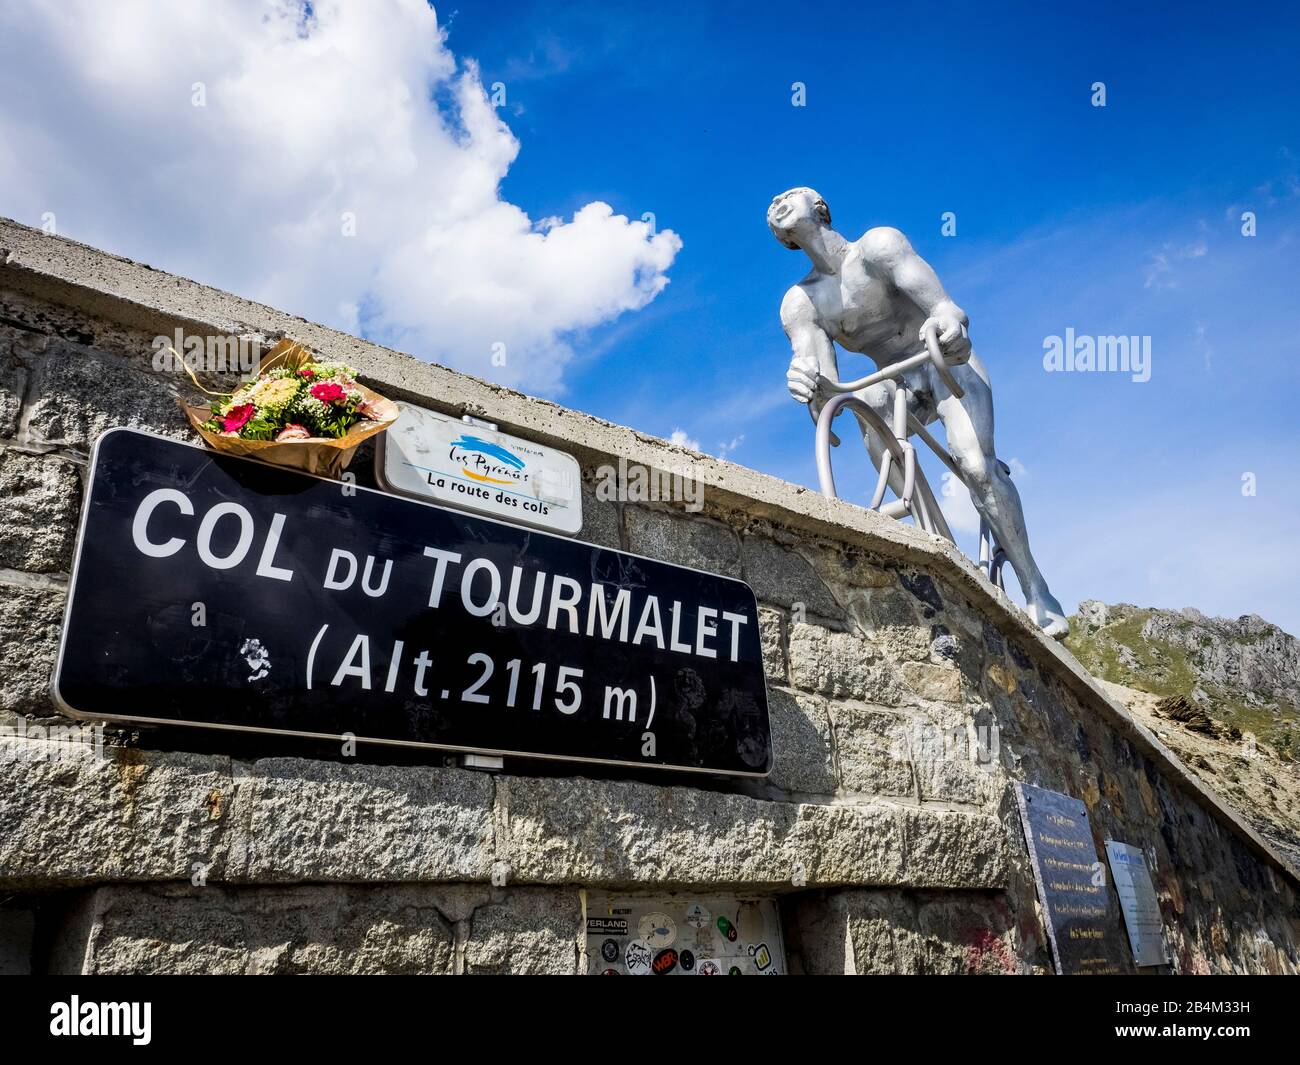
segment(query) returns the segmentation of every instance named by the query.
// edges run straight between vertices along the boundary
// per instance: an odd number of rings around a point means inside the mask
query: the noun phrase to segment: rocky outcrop
[[[1246,615],[1235,620],[1206,616],[1195,609],[1164,610],[1086,600],[1080,604],[1067,645],[1079,660],[1099,678],[1170,699],[1184,699],[1218,723],[1251,733],[1286,752],[1300,747],[1300,640],[1256,615]]]
[[[1067,642],[1069,649],[1210,786],[1236,806],[1258,831],[1295,860],[1300,862],[1300,640],[1253,614],[1233,620],[1207,616],[1193,609],[1164,610],[1082,601]]]

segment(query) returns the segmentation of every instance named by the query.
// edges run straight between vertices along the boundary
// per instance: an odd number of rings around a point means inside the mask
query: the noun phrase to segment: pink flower
[[[379,407],[378,401],[371,399],[365,399],[357,405],[356,411],[364,417],[373,420],[381,420],[384,416]]]
[[[221,418],[222,429],[227,433],[237,433],[252,417],[254,413],[254,405],[250,403],[238,405],[230,408]]]
[[[330,403],[343,400],[346,396],[346,390],[340,385],[333,382],[321,382],[311,387],[310,392],[313,397],[324,403]]]
[[[306,440],[311,438],[311,433],[302,425],[294,423],[288,423],[275,438],[277,442],[301,440]]]
[[[298,371],[299,376],[309,380],[315,377],[315,372],[309,368],[304,368]]]

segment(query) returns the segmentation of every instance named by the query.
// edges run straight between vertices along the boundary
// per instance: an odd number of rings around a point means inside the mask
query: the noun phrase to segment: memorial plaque
[[[127,430],[103,434],[95,448],[54,685],[55,698],[73,717],[190,725],[400,744],[493,755],[517,755],[754,776],[767,774],[772,755],[756,603],[750,587],[738,581]]]
[[[1139,966],[1158,966],[1169,962],[1163,936],[1163,920],[1158,901],[1142,849],[1131,845],[1109,839],[1104,842],[1110,867],[1135,963]]]
[[[375,467],[379,482],[390,491],[505,520],[572,535],[582,528],[581,472],[576,458],[564,452],[515,437],[476,423],[469,423],[407,403],[399,403],[401,417],[378,441]]]
[[[1058,974],[1067,975],[1131,973],[1131,967],[1119,935],[1119,917],[1106,883],[1105,866],[1098,859],[1085,804],[1071,796],[1016,782],[1019,809]]]

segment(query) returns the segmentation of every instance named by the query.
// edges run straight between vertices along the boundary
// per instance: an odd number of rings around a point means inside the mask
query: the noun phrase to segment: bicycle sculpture
[[[987,370],[970,347],[967,315],[950,299],[935,273],[898,230],[879,226],[852,243],[833,230],[827,203],[811,188],[794,188],[774,198],[766,214],[770,229],[784,247],[805,251],[813,265],[808,275],[786,293],[781,306],[781,320],[794,352],[786,380],[793,398],[807,405],[817,427],[817,464],[822,493],[836,497],[829,448],[840,443],[830,426],[845,407],[854,413],[878,477],[871,508],[894,518],[910,516],[923,530],[954,539],[916,458],[913,434],[928,445],[968,490],[981,519],[980,566],[991,581],[1001,587],[1003,561],[1011,565],[1026,596],[1028,613],[1046,634],[1061,639],[1069,632],[1067,620],[1031,555],[1019,494],[1006,467],[995,454],[993,403]],[[880,369],[864,378],[840,383],[835,345],[872,357]],[[944,426],[948,447],[939,444],[925,427],[938,419]],[[886,489],[894,493],[895,501],[884,503]]]

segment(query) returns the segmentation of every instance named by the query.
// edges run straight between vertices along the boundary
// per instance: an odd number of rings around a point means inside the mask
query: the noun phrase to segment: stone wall
[[[1051,970],[1011,782],[1020,779],[1084,799],[1096,834],[1143,847],[1160,897],[1176,973],[1300,971],[1295,872],[996,590],[951,546],[878,516],[762,475],[398,354],[226,294],[3,221],[0,228],[0,812],[0,971],[173,972],[585,972],[583,921],[587,889],[645,892],[706,889],[778,896],[791,969],[808,972],[1011,973]],[[186,379],[152,369],[152,338],[178,327],[195,334],[290,335],[357,367],[385,393],[445,411],[488,417],[509,431],[575,452],[585,470],[584,540],[744,578],[759,599],[776,759],[767,781],[518,768],[491,775],[364,749],[355,760],[193,730],[109,729],[103,757],[48,758],[59,719],[48,694],[89,451],[98,433],[118,424],[189,439],[176,399]],[[621,459],[668,471],[687,467],[705,488],[701,513],[670,503],[601,502],[593,491],[598,469]],[[352,467],[368,484],[371,456],[362,453]]]

